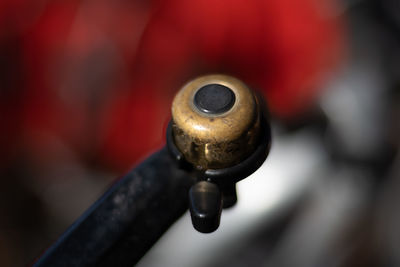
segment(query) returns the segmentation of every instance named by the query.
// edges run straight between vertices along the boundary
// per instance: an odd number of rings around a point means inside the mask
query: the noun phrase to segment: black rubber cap
[[[225,86],[218,84],[209,84],[200,88],[196,93],[194,97],[194,103],[197,108],[202,112],[213,115],[216,114],[220,114],[230,110],[235,102],[235,95],[233,91],[229,88]]]
[[[189,192],[189,204],[191,217],[194,228],[198,231],[202,233],[210,233],[214,231],[219,227],[220,219],[222,208],[222,196],[218,186],[212,183],[204,181],[201,181],[192,186]]]

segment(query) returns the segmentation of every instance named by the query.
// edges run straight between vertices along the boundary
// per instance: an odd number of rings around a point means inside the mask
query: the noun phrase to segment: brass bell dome
[[[201,170],[227,168],[240,162],[255,150],[259,136],[260,128],[260,114],[258,101],[254,94],[244,83],[237,79],[226,75],[207,75],[195,79],[184,85],[174,98],[172,106],[172,125],[173,139],[176,146],[184,156],[187,161]]]

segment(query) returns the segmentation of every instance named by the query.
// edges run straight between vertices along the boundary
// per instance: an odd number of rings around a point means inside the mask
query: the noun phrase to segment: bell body
[[[200,77],[189,82],[177,93],[172,105],[172,131],[175,144],[184,156],[186,160],[200,170],[226,168],[239,163],[253,152],[257,146],[260,129],[260,114],[258,101],[254,94],[244,83],[237,79],[226,75],[210,75]]]

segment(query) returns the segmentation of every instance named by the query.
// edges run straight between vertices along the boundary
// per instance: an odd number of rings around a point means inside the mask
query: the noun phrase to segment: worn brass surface
[[[243,83],[237,79],[226,75],[209,75],[200,77],[189,82],[176,95],[172,105],[173,133],[175,143],[178,148],[184,155],[187,161],[193,164],[200,169],[212,169],[225,168],[238,163],[250,154],[254,149],[258,141],[260,119],[257,100],[250,89]],[[198,110],[193,102],[194,96],[198,90],[208,84],[221,84],[231,89],[235,95],[235,102],[231,109],[225,113],[214,115],[206,114]]]

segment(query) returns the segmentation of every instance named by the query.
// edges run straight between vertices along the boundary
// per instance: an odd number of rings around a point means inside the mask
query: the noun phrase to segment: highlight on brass
[[[253,93],[244,83],[237,79],[226,75],[207,75],[195,79],[186,84],[175,96],[172,106],[172,117],[173,123],[172,128],[175,144],[185,157],[185,159],[199,169],[217,169],[233,166],[248,156],[255,148],[259,135],[260,123],[259,108],[257,99]]]

